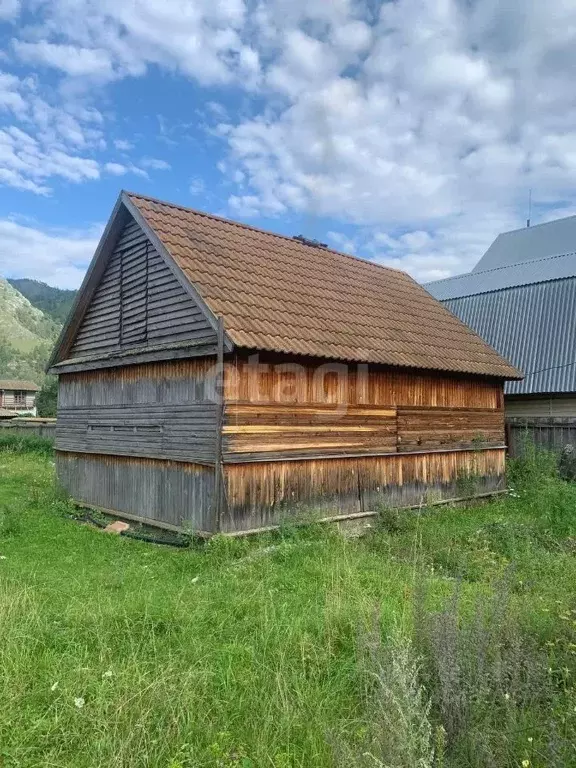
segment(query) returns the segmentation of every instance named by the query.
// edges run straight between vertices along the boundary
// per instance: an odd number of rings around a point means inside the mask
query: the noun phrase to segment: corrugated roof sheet
[[[32,382],[24,380],[10,380],[0,380],[0,390],[9,390],[32,391],[39,391],[40,387],[36,384]]]
[[[405,273],[324,248],[304,244],[293,239],[192,210],[129,193],[129,198],[215,315],[223,317],[227,334],[237,346],[319,357],[386,364],[396,366],[486,375],[504,378],[517,378],[519,373]]]
[[[436,298],[442,301],[449,299],[500,290],[511,287],[530,284],[576,276],[576,252],[558,255],[483,271],[474,271],[464,274],[431,282],[425,285],[426,289]]]
[[[526,375],[523,381],[506,382],[505,389],[506,394],[562,393],[576,392],[576,276],[565,279],[512,287],[505,290],[446,300],[445,306],[473,329]]]
[[[474,268],[472,272],[478,272],[526,261],[531,261],[553,255],[570,253],[576,251],[576,216],[571,216],[553,221],[500,234]]]

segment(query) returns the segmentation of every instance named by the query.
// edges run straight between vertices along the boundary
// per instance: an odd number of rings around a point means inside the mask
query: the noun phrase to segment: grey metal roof
[[[576,252],[527,261],[484,271],[475,270],[469,273],[431,282],[424,286],[434,297],[442,301],[448,299],[502,290],[507,288],[576,276]]]
[[[474,330],[515,366],[525,373],[525,379],[521,381],[510,381],[505,384],[505,394],[561,393],[576,392],[576,277],[572,276],[567,278],[512,287],[490,292],[480,292],[475,295],[447,299],[443,303],[451,311]]]
[[[569,253],[576,251],[576,216],[571,216],[553,221],[500,234],[474,268],[472,272],[477,272],[510,265],[520,262],[531,261],[553,255]]]

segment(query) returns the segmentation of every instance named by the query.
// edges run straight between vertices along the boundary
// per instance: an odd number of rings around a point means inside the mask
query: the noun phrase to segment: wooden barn
[[[277,525],[290,516],[312,514],[337,519],[371,514],[380,505],[408,506],[475,493],[488,493],[502,487],[505,467],[503,382],[521,377],[517,371],[406,274],[330,250],[318,242],[278,235],[201,212],[134,194],[121,193],[50,362],[49,371],[60,376],[56,449],[59,480],[75,500],[90,506],[163,527],[204,532],[242,532]],[[471,474],[475,482],[461,482]]]

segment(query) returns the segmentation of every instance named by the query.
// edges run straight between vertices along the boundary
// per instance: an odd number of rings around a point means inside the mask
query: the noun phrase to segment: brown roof
[[[39,391],[41,388],[36,384],[30,381],[22,380],[4,380],[0,379],[0,390],[10,390],[33,391]]]
[[[504,378],[521,378],[521,374],[410,277],[406,273],[325,248],[304,244],[292,238],[268,232],[201,212],[133,194],[127,195],[215,315],[222,316],[226,332],[234,344],[241,347],[352,361],[379,363],[395,366],[480,374]]]

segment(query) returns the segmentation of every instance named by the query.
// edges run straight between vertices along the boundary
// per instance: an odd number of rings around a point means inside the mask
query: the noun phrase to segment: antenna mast
[[[530,187],[529,191],[528,204],[528,216],[526,225],[528,229],[531,225],[531,218],[532,196],[532,190]]]

